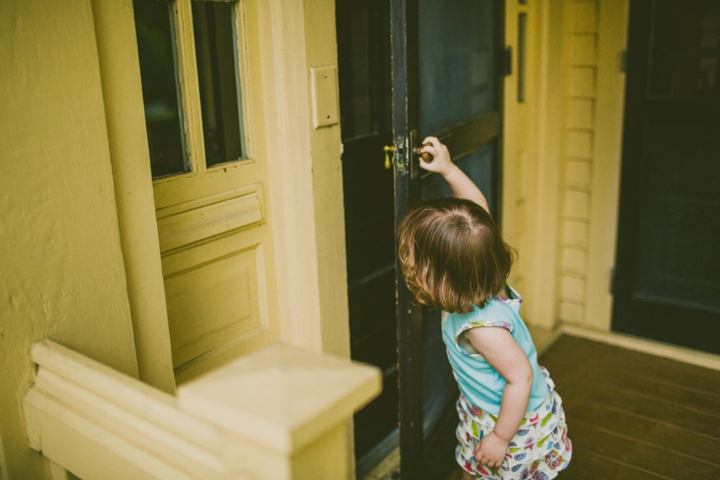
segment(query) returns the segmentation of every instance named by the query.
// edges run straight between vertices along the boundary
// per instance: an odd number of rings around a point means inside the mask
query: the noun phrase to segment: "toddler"
[[[528,330],[519,315],[521,296],[506,283],[513,260],[513,254],[490,215],[486,199],[479,189],[451,160],[447,148],[434,137],[427,137],[422,151],[434,157],[430,162],[420,161],[421,168],[443,175],[455,197],[428,200],[409,213],[399,227],[399,257],[409,288],[420,302],[444,310],[442,332],[450,363],[461,393],[456,405],[458,416],[456,459],[464,471],[463,479],[528,479],[543,480],[553,478],[568,465],[571,457],[571,442],[568,438],[564,412],[547,370],[538,365],[536,351]]]

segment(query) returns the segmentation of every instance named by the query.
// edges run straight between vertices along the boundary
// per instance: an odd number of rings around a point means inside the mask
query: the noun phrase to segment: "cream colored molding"
[[[275,247],[278,303],[281,322],[281,337],[283,341],[318,351],[322,350],[320,297],[318,271],[318,251],[315,235],[315,227],[311,146],[310,142],[311,118],[303,0],[270,0],[257,3],[259,22],[266,28],[260,29],[264,104],[264,116],[267,134],[268,174],[268,221],[273,227],[273,243]]]
[[[34,345],[30,356],[39,368],[33,385],[23,397],[23,403],[30,447],[41,452],[51,460],[84,479],[144,479],[157,478],[178,479],[208,476],[211,472],[221,479],[226,473],[216,452],[220,439],[216,429],[177,409],[175,398],[52,342],[47,341]]]
[[[195,242],[257,224],[263,220],[262,191],[260,185],[254,185],[222,200],[193,208],[185,208],[179,213],[161,217],[158,221],[158,229],[162,232],[160,236],[160,248],[163,253]],[[158,210],[158,217],[162,214]]]
[[[533,181],[534,188],[533,195],[528,198],[527,232],[526,289],[524,293],[528,300],[523,309],[529,324],[550,330],[555,326],[557,317],[557,297],[559,288],[558,267],[559,262],[560,212],[562,206],[561,185],[562,159],[563,87],[565,80],[563,73],[563,2],[544,0],[534,7],[537,34],[534,39],[538,44],[539,57],[536,63],[538,71],[535,76],[532,71],[527,73],[528,89],[532,81],[536,82],[534,98],[537,104],[533,120],[537,125],[537,159]]]
[[[375,368],[289,346],[273,345],[236,360],[218,370],[181,387],[178,399],[52,342],[45,341],[32,346],[31,358],[39,365],[35,381],[22,400],[30,446],[65,469],[84,479],[209,479],[266,480],[307,479],[339,480],[347,477],[345,424],[352,414],[380,392],[382,374]]]
[[[342,147],[340,124],[310,130],[310,146],[312,153],[312,171],[316,251],[317,255],[321,347],[323,352],[350,358],[349,314],[348,309],[345,237],[345,220],[343,186],[343,173],[341,157]],[[320,67],[329,75],[337,75],[337,44],[335,20],[335,0],[304,0],[305,35],[307,62],[306,76],[311,77],[312,69]],[[347,419],[345,433],[346,454],[348,459],[346,479],[355,480],[355,470],[353,420]],[[334,90],[330,104],[324,106],[331,112],[339,113],[339,96],[337,78],[328,78]]]
[[[617,333],[599,331],[584,327],[562,324],[562,332],[568,335],[624,348],[652,355],[670,359],[707,368],[720,371],[720,355],[715,355],[691,349],[644,339],[638,337]]]
[[[311,147],[315,232],[317,255],[322,348],[323,352],[350,358],[350,343],[345,240],[345,220],[343,187],[342,146],[340,124],[310,130]],[[313,68],[320,67],[329,75],[337,75],[337,43],[335,23],[335,0],[304,0],[305,16],[306,51],[308,67],[306,73],[309,79]],[[325,106],[331,111],[339,112],[339,91],[332,95],[334,104]],[[338,86],[336,77],[330,84],[337,90]]]
[[[147,136],[145,124],[132,2],[131,0],[92,0],[103,94],[121,242],[140,379],[167,392],[175,392],[175,387],[168,324],[154,204]]]
[[[625,74],[621,70],[620,59],[626,44],[628,17],[628,0],[606,0],[599,3],[599,24],[596,107],[595,122],[594,160],[591,185],[592,197],[589,219],[587,274],[587,291],[585,303],[585,322],[588,327],[601,330],[610,330],[613,297],[610,292],[611,272],[615,264],[618,221],[620,180],[625,92]]]
[[[214,372],[180,387],[178,394],[180,407],[193,412],[210,423],[284,452],[301,451],[320,435],[339,423],[358,406],[358,400],[363,404],[373,398],[380,390],[380,378],[378,368],[355,365],[348,360],[280,344],[274,344],[248,356],[241,358]]]

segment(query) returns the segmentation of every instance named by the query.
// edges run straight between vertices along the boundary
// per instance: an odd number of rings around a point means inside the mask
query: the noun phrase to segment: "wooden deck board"
[[[573,441],[574,452],[572,462],[560,478],[581,479],[709,478],[720,479],[720,372],[564,335],[541,358],[541,363],[548,368],[563,400],[568,420],[569,436]]]
[[[576,405],[566,410],[567,416],[573,419],[577,418],[592,425],[600,425],[604,428],[613,432],[623,432],[642,441],[649,441],[662,448],[666,448],[684,455],[695,456],[698,450],[706,453],[704,460],[720,467],[720,441],[718,440],[699,435],[681,426],[675,425],[668,422],[660,421],[617,410],[598,403],[589,402]]]

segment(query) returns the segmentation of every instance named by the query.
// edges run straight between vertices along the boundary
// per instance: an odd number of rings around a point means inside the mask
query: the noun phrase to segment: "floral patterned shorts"
[[[541,368],[549,388],[548,398],[535,410],[526,414],[516,435],[510,443],[506,458],[499,468],[488,468],[475,461],[473,451],[479,440],[493,431],[497,416],[485,412],[470,403],[461,395],[456,405],[460,420],[456,433],[459,443],[456,449],[456,460],[464,470],[482,480],[547,480],[556,477],[560,471],[566,468],[570,461],[572,453],[572,443],[567,437],[567,427],[561,398],[554,390],[554,384],[545,368]]]

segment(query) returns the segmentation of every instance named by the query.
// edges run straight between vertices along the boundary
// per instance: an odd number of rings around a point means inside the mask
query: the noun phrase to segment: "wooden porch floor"
[[[699,478],[720,479],[720,372],[564,335],[540,359],[549,370],[563,399],[574,449],[572,462],[561,479],[694,479]]]
[[[540,362],[547,367],[563,400],[574,451],[571,464],[558,478],[565,480],[579,479],[606,480],[693,479],[720,479],[720,371],[700,367],[565,335],[561,337],[541,355]],[[362,480],[389,480],[399,478],[397,450],[373,473]],[[460,480],[462,475],[459,466],[447,480]]]
[[[547,367],[563,400],[574,450],[572,464],[558,477],[564,480],[579,479],[628,480],[663,479],[720,479],[720,372],[564,335],[541,356],[541,363]],[[459,468],[449,480],[461,479]]]

